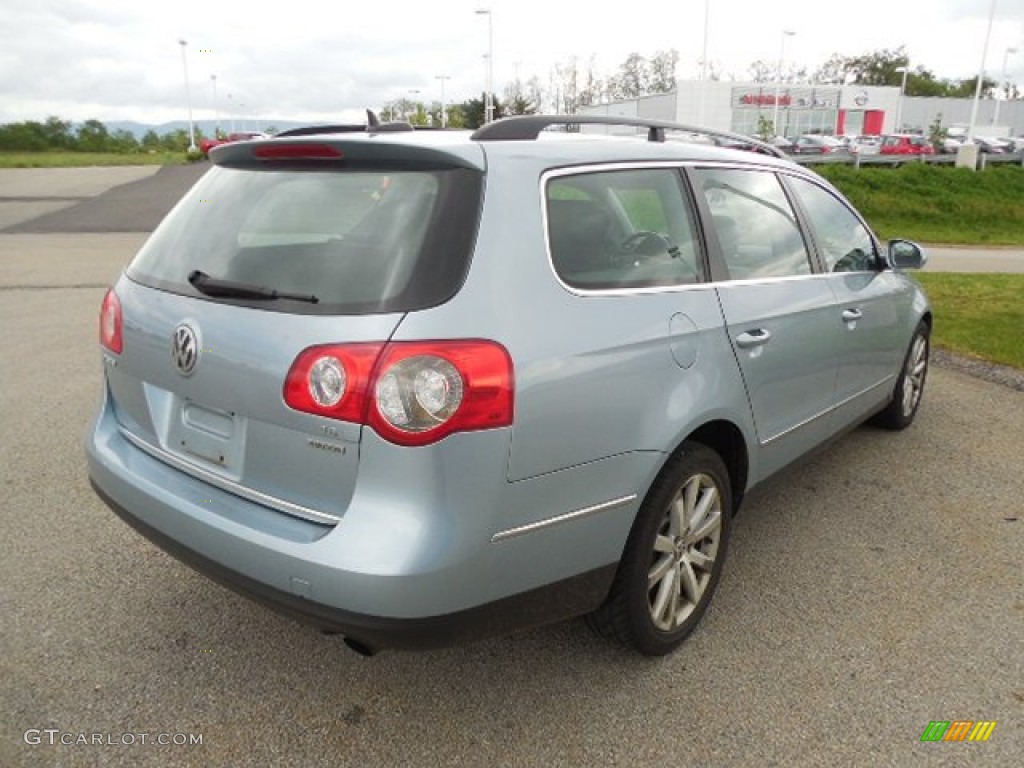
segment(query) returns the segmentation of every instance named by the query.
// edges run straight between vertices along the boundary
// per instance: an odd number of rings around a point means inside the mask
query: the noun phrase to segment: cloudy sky
[[[401,97],[439,101],[443,74],[447,101],[459,101],[483,91],[489,22],[474,10],[487,7],[492,11],[496,93],[515,77],[539,76],[546,85],[554,65],[575,56],[583,65],[593,59],[598,74],[612,74],[632,50],[646,56],[674,47],[680,53],[679,77],[695,77],[702,52],[705,4],[700,0],[680,0],[651,3],[565,0],[481,0],[350,2],[343,0],[170,0],[162,4],[130,0],[4,0],[0,29],[0,122],[43,119],[51,114],[77,121],[91,118],[159,123],[185,117],[185,85],[180,39],[184,39],[195,119],[212,119],[214,102],[213,74],[222,121],[228,115],[295,120],[360,120],[364,110]],[[709,58],[722,73],[744,79],[750,61],[778,59],[783,28],[797,33],[786,39],[785,60],[814,68],[836,52],[851,55],[904,45],[913,61],[946,78],[972,77],[980,65],[991,0],[936,0],[932,2],[873,0],[710,0]],[[1024,0],[998,0],[986,69],[998,78],[1007,48],[1019,49],[1009,57],[1009,78],[1024,83]]]

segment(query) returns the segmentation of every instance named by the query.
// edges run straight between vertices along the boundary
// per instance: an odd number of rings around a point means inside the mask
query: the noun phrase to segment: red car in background
[[[935,155],[935,149],[926,137],[915,134],[897,134],[883,136],[879,154],[884,155]]]
[[[199,143],[199,148],[203,154],[208,155],[211,149],[222,144],[253,139],[266,138],[267,134],[260,132],[236,132],[228,134],[226,138],[204,138]]]

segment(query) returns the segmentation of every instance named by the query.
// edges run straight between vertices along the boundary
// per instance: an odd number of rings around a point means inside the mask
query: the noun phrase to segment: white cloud
[[[130,0],[7,0],[0,24],[0,122],[60,116],[69,119],[129,119],[156,123],[183,117],[184,85],[179,38],[186,39],[193,107],[197,117],[212,116],[212,74],[216,74],[221,115],[234,110],[271,119],[359,119],[365,106],[377,107],[418,89],[418,100],[439,100],[441,87],[435,75],[450,75],[445,91],[450,102],[479,94],[484,86],[487,18],[473,13],[481,4],[463,1],[429,4],[407,0],[354,4],[323,0],[280,0],[272,4],[218,0],[181,0],[161,7]],[[783,27],[797,31],[786,43],[786,60],[814,68],[836,51],[848,55],[905,45],[915,65],[925,66],[941,77],[970,77],[978,70],[990,0],[949,0],[922,10],[921,4],[862,0],[811,7],[796,0],[712,0],[708,57],[726,72],[744,78],[750,61],[777,59]],[[583,69],[592,59],[600,75],[612,73],[632,50],[647,56],[672,47],[680,52],[679,76],[695,76],[702,49],[704,3],[609,5],[583,1],[492,0],[496,91],[518,73],[525,79],[535,74],[546,84],[553,65],[575,56]],[[999,0],[988,58],[988,72],[998,74],[1006,47],[1017,46],[1022,52],[1009,60],[1011,77],[1024,82],[1024,0]]]

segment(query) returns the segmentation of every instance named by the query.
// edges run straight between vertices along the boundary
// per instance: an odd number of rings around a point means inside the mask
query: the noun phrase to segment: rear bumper
[[[289,516],[218,489],[161,462],[121,435],[108,400],[102,404],[84,442],[90,481],[98,496],[122,519],[171,555],[226,586],[293,618],[342,635],[373,649],[439,647],[577,616],[596,608],[608,593],[633,512],[625,507],[569,524],[493,542],[493,533],[505,526],[509,500],[469,494],[459,483],[495,475],[493,463],[504,472],[508,446],[483,435],[447,446],[445,455],[455,454],[453,470],[428,460],[421,468],[407,463],[396,469],[392,456],[374,452],[392,449],[364,439],[360,486],[341,523],[332,527]],[[564,485],[563,473],[545,479],[554,486],[520,482],[518,506],[532,509]],[[429,457],[427,453],[406,451],[405,457]],[[609,475],[603,466],[591,470]],[[396,475],[408,483],[396,486]]]
[[[422,618],[400,619],[351,612],[303,598],[260,582],[210,559],[160,532],[117,503],[90,479],[94,491],[120,518],[160,548],[209,578],[282,614],[325,631],[342,634],[375,651],[387,649],[427,649],[467,642],[553,622],[592,610],[607,593],[615,574],[615,565],[610,565],[549,585],[459,612]]]

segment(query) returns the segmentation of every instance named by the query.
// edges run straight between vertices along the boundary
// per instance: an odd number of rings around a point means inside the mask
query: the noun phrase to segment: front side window
[[[614,290],[696,284],[703,276],[691,210],[684,197],[677,172],[669,168],[594,172],[554,177],[547,182],[545,192],[548,241],[553,267],[563,282],[572,287],[587,290]]]
[[[828,272],[864,271],[874,269],[877,262],[873,238],[860,220],[844,203],[820,186],[799,178],[790,178],[789,182],[809,218],[813,235]]]
[[[770,171],[727,169],[701,169],[694,172],[695,183],[704,196],[712,215],[711,226],[715,234],[731,279],[757,279],[811,274],[810,260],[792,208],[776,175]]]

